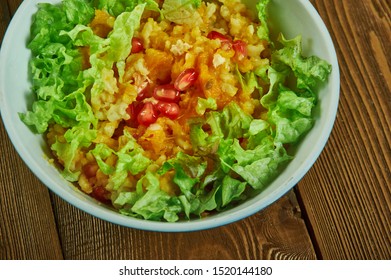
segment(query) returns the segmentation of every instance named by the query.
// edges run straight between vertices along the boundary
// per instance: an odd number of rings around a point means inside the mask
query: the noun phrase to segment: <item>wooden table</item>
[[[210,230],[188,233],[162,233],[148,232],[117,226],[93,217],[73,207],[49,191],[28,169],[15,151],[1,122],[0,132],[0,259],[391,259],[391,130],[391,11],[390,0],[311,0],[330,30],[337,49],[341,69],[341,90],[340,105],[334,129],[323,153],[309,172],[291,192],[266,209],[250,217],[230,225]],[[4,36],[5,29],[22,0],[0,0],[0,38]]]

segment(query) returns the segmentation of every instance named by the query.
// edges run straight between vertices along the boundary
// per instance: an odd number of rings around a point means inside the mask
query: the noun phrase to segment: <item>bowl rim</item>
[[[340,75],[337,55],[333,41],[329,32],[325,24],[315,8],[309,0],[298,0],[311,16],[321,31],[324,39],[329,47],[331,59],[333,70],[329,78],[334,82],[331,89],[335,106],[328,113],[329,122],[322,130],[322,136],[318,143],[317,149],[313,150],[305,161],[303,167],[298,171],[285,183],[284,187],[279,188],[273,192],[273,196],[266,197],[261,204],[254,203],[244,208],[234,211],[227,211],[223,214],[208,217],[204,219],[185,221],[181,221],[173,223],[154,221],[147,221],[122,215],[114,211],[101,206],[99,203],[91,203],[87,201],[79,199],[75,199],[75,195],[64,189],[63,186],[59,185],[51,178],[46,175],[42,167],[37,167],[34,158],[23,145],[12,125],[11,115],[16,113],[9,111],[5,103],[5,92],[3,80],[5,70],[4,64],[6,53],[3,49],[10,46],[11,38],[11,34],[15,32],[19,23],[23,19],[20,17],[34,5],[40,2],[60,2],[60,0],[52,0],[48,1],[40,0],[32,0],[22,2],[11,21],[4,36],[0,51],[0,113],[7,133],[15,149],[24,162],[39,180],[51,191],[70,204],[83,211],[93,216],[118,225],[142,230],[160,232],[189,232],[210,229],[225,225],[230,224],[248,217],[265,208],[279,199],[296,185],[308,171],[318,158],[327,142],[331,133],[337,114],[340,89]]]

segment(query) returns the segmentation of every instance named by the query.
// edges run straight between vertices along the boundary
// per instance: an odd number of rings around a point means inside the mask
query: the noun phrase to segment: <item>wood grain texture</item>
[[[0,164],[1,168],[0,177],[0,259],[62,259],[62,253],[52,209],[49,192],[28,169],[13,148],[7,137],[4,127],[0,120],[0,137],[1,141],[0,148]]]
[[[114,225],[91,216],[71,206],[55,195],[53,197],[60,237],[64,252],[64,258],[69,259],[316,259],[315,253],[307,231],[294,193],[290,192],[273,205],[251,217],[235,223],[215,229],[186,233],[160,233],[137,230]]]
[[[10,15],[14,15],[20,5],[23,1],[24,0],[4,0],[2,1],[7,2],[8,6],[8,10]]]
[[[338,52],[341,74],[341,94],[339,111],[333,132],[325,149],[312,169],[298,185],[299,198],[306,213],[320,257],[326,259],[391,259],[391,253],[391,136],[390,132],[391,114],[391,87],[390,60],[391,40],[390,1],[363,1],[347,0],[321,1],[313,1],[330,30]]]
[[[5,1],[1,1],[0,4],[0,39],[1,37],[0,43],[0,47],[3,37],[3,35],[5,32],[9,22],[10,22],[10,15],[8,3]]]

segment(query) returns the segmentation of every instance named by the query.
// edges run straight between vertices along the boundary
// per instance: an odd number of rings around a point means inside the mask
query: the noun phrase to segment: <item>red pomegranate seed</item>
[[[143,52],[144,50],[143,44],[140,38],[134,37],[132,39],[132,46],[131,53],[136,53]]]
[[[153,93],[153,97],[156,99],[160,101],[169,102],[176,102],[176,103],[180,101],[180,92],[171,84],[166,84],[168,85],[164,85],[156,86]]]
[[[223,42],[230,42],[230,39],[226,36],[222,34],[219,32],[216,31],[212,31],[207,35],[207,39],[208,38],[212,40],[219,40]]]
[[[141,125],[148,126],[153,123],[156,122],[158,116],[156,110],[154,106],[151,102],[146,102],[138,114],[137,119],[138,123]]]
[[[146,98],[150,97],[149,94],[149,83],[150,82],[146,81],[141,84],[141,85],[137,87],[138,93],[136,99],[137,101],[141,101],[145,99]]]
[[[212,31],[208,34],[207,38],[211,39],[212,40],[219,40],[221,43],[221,47],[223,50],[227,50],[231,49],[232,45],[231,39],[228,37],[216,31]]]
[[[235,50],[235,57],[239,60],[241,60],[247,56],[247,43],[241,40],[235,40],[232,45],[234,50]]]
[[[176,79],[174,83],[174,87],[179,91],[183,91],[186,90],[192,86],[196,81],[198,77],[198,74],[195,69],[191,68],[189,68],[180,73],[178,77]]]
[[[131,117],[127,120],[126,119],[126,124],[131,127],[137,127],[138,125],[138,123],[137,118],[139,113],[143,107],[143,103],[136,102],[132,102],[127,108],[126,110],[127,114]]]
[[[127,107],[126,111],[130,117],[132,119],[136,119],[138,114],[142,108],[143,104],[142,103],[134,102]]]
[[[179,110],[179,106],[177,103],[163,102],[161,101],[157,103],[156,107],[162,115],[167,117],[171,119],[175,119],[179,116],[180,108]]]
[[[109,193],[105,188],[101,186],[96,186],[98,187],[94,187],[92,192],[91,195],[94,198],[99,201],[103,203],[109,203],[110,201],[109,197],[108,199]]]
[[[93,163],[89,163],[85,165],[84,164],[83,169],[82,167],[83,172],[88,179],[96,176],[97,170],[98,172],[99,166],[97,164]]]

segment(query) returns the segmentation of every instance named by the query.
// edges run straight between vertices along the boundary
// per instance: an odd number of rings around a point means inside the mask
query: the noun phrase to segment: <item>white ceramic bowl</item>
[[[214,215],[204,219],[172,223],[147,221],[121,215],[106,207],[99,204],[62,178],[58,170],[48,162],[49,153],[42,136],[33,134],[25,124],[21,122],[18,116],[18,112],[25,112],[31,104],[30,91],[30,85],[28,77],[28,61],[30,57],[30,53],[26,46],[29,35],[32,15],[38,10],[36,4],[45,0],[25,0],[20,6],[9,26],[2,44],[0,56],[0,103],[1,115],[8,134],[19,155],[36,176],[52,191],[62,198],[76,207],[92,215],[113,223],[133,228],[156,231],[173,232],[202,230],[228,224],[254,214],[274,202],[295,186],[311,167],[319,156],[325,145],[332,130],[338,107],[340,82],[337,58],[333,43],[329,33],[325,25],[315,9],[308,0],[272,0],[269,13],[273,23],[273,29],[282,31],[287,38],[292,38],[301,33],[303,40],[303,50],[305,55],[317,55],[332,64],[332,72],[326,85],[322,87],[319,93],[319,102],[316,109],[317,118],[314,126],[296,149],[295,157],[284,170],[262,193],[231,210]],[[60,2],[57,0],[46,0],[46,2]],[[249,0],[250,6],[256,2]]]

